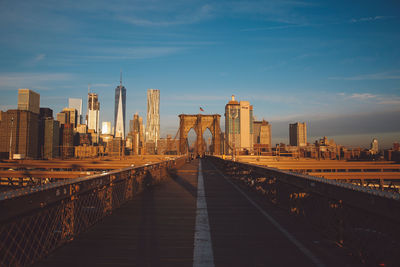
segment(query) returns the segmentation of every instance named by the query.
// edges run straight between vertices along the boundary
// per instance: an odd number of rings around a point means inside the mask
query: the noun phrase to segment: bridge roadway
[[[60,248],[35,266],[354,266],[339,248],[326,241],[304,223],[292,220],[286,212],[273,206],[260,207],[259,202],[250,192],[227,180],[214,166],[209,160],[202,159],[202,172],[198,173],[199,159],[186,164],[174,175],[161,184],[140,194],[71,242]],[[203,178],[205,198],[201,198],[201,182]],[[200,207],[205,203],[206,213]]]

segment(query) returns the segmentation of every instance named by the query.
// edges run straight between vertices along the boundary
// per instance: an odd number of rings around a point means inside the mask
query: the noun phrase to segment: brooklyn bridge
[[[47,161],[5,161],[0,163],[3,191],[0,195],[0,266],[7,266],[200,266],[397,266],[399,261],[400,235],[399,231],[400,213],[399,185],[400,165],[391,162],[379,163],[298,160],[266,157],[240,156],[233,160],[216,155],[201,157],[185,154],[178,156],[141,156],[116,159]]]

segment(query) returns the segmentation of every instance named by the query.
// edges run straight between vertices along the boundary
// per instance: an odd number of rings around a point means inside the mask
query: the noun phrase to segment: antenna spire
[[[120,85],[122,88],[122,68],[120,71]]]

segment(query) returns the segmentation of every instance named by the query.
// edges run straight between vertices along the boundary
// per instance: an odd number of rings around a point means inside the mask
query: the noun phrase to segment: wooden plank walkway
[[[194,160],[180,169],[175,177],[169,178],[162,184],[137,196],[87,231],[79,236],[72,242],[60,248],[36,266],[193,266],[194,234],[196,218],[196,200],[197,196],[198,160]],[[213,254],[215,266],[319,266],[341,266],[349,266],[342,261],[343,257],[332,247],[321,245],[319,237],[314,235],[311,229],[294,224],[287,215],[273,207],[271,213],[290,232],[319,260],[314,261],[295,245],[244,196],[215,169],[211,162],[202,159],[202,164]]]

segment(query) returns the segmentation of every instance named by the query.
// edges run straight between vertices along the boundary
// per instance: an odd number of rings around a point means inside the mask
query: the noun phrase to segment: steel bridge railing
[[[286,210],[292,216],[311,224],[316,230],[354,256],[359,262],[368,266],[399,266],[400,260],[400,194],[393,192],[381,191],[351,184],[337,182],[332,180],[255,165],[226,160],[216,157],[208,157],[214,164],[220,170],[236,183],[260,194],[259,200],[274,204]]]
[[[25,188],[4,193],[0,193],[0,266],[25,266],[30,265],[42,259],[58,247],[73,240],[78,234],[84,231],[104,217],[109,215],[117,208],[147,187],[158,183],[167,176],[169,172],[183,165],[186,159],[184,156],[176,159],[139,167],[131,167],[106,173],[63,181],[29,188]]]

